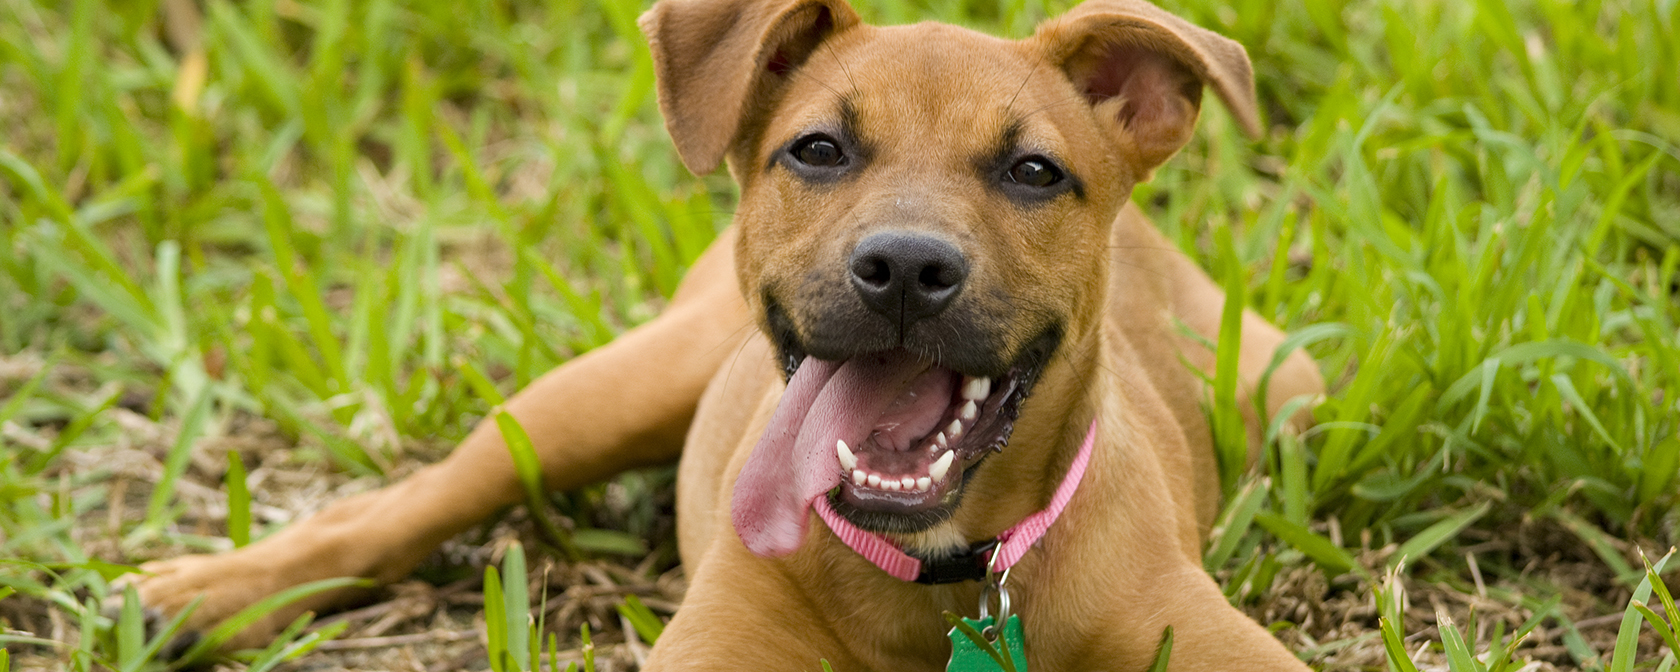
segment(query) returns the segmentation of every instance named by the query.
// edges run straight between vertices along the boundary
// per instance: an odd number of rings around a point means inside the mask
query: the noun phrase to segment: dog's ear
[[[697,174],[707,174],[716,168],[754,116],[765,113],[766,104],[825,39],[860,22],[854,10],[842,0],[661,0],[638,19],[650,45],[657,76],[658,100],[670,134],[685,166]]]
[[[1243,47],[1234,41],[1191,24],[1151,4],[1137,0],[1091,0],[1040,27],[1032,38],[1048,61],[1061,68],[1077,88],[1081,88],[1100,116],[1117,124],[1118,142],[1136,157],[1140,170],[1145,174],[1168,159],[1189,140],[1198,114],[1203,83],[1212,87],[1250,137],[1260,133],[1250,62]]]

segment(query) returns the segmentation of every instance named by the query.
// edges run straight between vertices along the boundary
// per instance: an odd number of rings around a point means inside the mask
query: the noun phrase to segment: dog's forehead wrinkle
[[[996,38],[941,24],[919,24],[881,29],[864,44],[849,45],[837,59],[850,64],[858,91],[875,98],[890,97],[892,104],[920,103],[923,108],[943,109],[955,103],[976,107],[996,107],[1013,96],[1035,65],[1012,49],[1000,48],[1009,44]]]

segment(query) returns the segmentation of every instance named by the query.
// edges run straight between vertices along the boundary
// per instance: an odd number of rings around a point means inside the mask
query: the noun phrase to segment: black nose
[[[936,315],[945,309],[960,292],[968,273],[968,264],[961,252],[952,244],[930,235],[904,232],[884,232],[871,235],[858,243],[850,259],[851,280],[865,305],[875,312],[908,326],[913,322]]]

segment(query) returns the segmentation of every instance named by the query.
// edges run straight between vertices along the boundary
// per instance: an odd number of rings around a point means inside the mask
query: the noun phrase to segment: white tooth
[[[924,476],[916,480],[916,491],[920,492],[927,491],[930,487],[932,482],[930,477]]]
[[[886,490],[895,492],[900,490],[901,482],[897,480],[884,480],[882,482],[881,487]]]
[[[949,437],[950,440],[954,441],[960,437],[963,430],[962,425],[960,420],[953,420],[945,432]]]
[[[867,476],[862,470],[853,470],[851,476],[854,486],[861,486],[867,481]]]
[[[906,476],[901,479],[900,483],[902,490],[911,490],[915,487],[916,479]]]
[[[931,465],[929,471],[929,476],[932,481],[943,481],[953,463],[954,457],[954,452],[947,452]]]
[[[948,448],[948,440],[944,432],[940,432],[935,438],[935,442],[940,449]]]
[[[866,479],[868,486],[877,488],[881,487],[883,482],[879,475],[873,474],[869,474]]]
[[[977,415],[977,406],[975,402],[970,400],[963,405],[959,412],[959,417],[964,421],[973,421]]]
[[[858,461],[855,455],[848,447],[843,440],[837,440],[837,456],[842,467],[847,470],[855,470],[858,465]]]
[[[979,401],[984,399],[990,394],[991,386],[991,379],[988,377],[979,377],[977,378],[966,378],[963,386],[962,395],[963,399]]]

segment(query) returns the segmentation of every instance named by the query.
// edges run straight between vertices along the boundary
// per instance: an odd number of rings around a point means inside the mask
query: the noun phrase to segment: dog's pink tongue
[[[807,358],[790,381],[765,432],[740,473],[733,492],[732,513],[735,529],[747,548],[760,556],[775,557],[792,554],[802,543],[812,501],[837,485],[842,475],[836,452],[836,442],[843,439],[850,446],[860,446],[887,407],[926,366],[905,353],[885,353],[855,357],[843,363]]]

